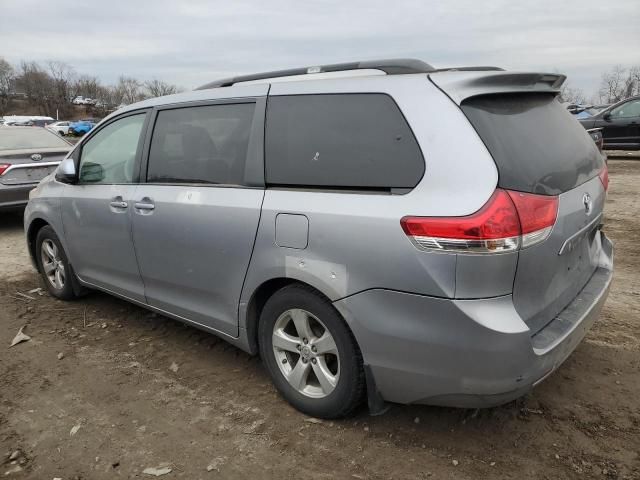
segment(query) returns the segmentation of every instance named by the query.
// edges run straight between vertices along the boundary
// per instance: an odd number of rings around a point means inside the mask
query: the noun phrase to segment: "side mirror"
[[[611,112],[607,112],[603,114],[603,119],[606,121],[610,121],[611,119]]]
[[[83,182],[90,183],[95,183],[103,181],[105,178],[104,171],[103,167],[99,164],[90,162],[85,162],[81,167],[80,176]]]
[[[71,184],[75,183],[77,179],[75,164],[75,160],[71,157],[67,157],[61,162],[56,171],[55,175],[55,179],[60,182],[64,183]]]

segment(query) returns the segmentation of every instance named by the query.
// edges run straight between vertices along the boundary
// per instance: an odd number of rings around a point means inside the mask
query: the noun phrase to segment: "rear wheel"
[[[334,418],[348,416],[362,402],[365,386],[361,355],[354,338],[342,318],[329,301],[310,288],[300,285],[292,285],[279,290],[267,302],[260,317],[259,338],[261,356],[278,391],[297,409],[309,415],[322,418]]]
[[[44,226],[38,233],[36,239],[36,259],[46,287],[50,294],[62,300],[70,300],[76,297],[73,287],[74,278],[74,274],[63,248],[58,238],[53,229],[49,226]]]

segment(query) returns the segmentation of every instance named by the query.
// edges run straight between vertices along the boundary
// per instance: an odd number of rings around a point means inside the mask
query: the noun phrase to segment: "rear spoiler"
[[[513,72],[495,71],[442,71],[428,74],[429,79],[440,89],[459,105],[468,98],[480,95],[500,93],[543,92],[558,94],[561,86],[566,79],[565,75],[550,73]]]

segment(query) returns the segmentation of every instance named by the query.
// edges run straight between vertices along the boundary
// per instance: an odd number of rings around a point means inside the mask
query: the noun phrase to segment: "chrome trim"
[[[602,218],[602,213],[601,213],[596,217],[584,227],[568,238],[565,241],[562,245],[558,253],[559,256],[563,255],[567,250],[569,251],[573,248],[572,245],[575,241],[581,239],[586,233],[590,232],[593,228],[599,224]]]
[[[12,164],[3,172],[2,176],[6,175],[10,171],[18,169],[35,168],[45,167],[52,166],[57,166],[62,162],[58,161],[56,162],[46,162],[34,164]]]

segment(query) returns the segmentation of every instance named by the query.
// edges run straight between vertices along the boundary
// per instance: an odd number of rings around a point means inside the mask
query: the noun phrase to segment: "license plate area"
[[[57,167],[53,166],[47,167],[46,165],[42,167],[14,168],[7,172],[1,179],[3,184],[8,185],[17,185],[22,184],[37,183],[53,171]]]
[[[599,220],[590,224],[584,229],[577,233],[579,234],[571,237],[571,241],[560,255],[560,260],[566,269],[566,273],[569,277],[577,280],[590,275],[597,266],[600,244],[597,240],[597,236],[599,231]]]

